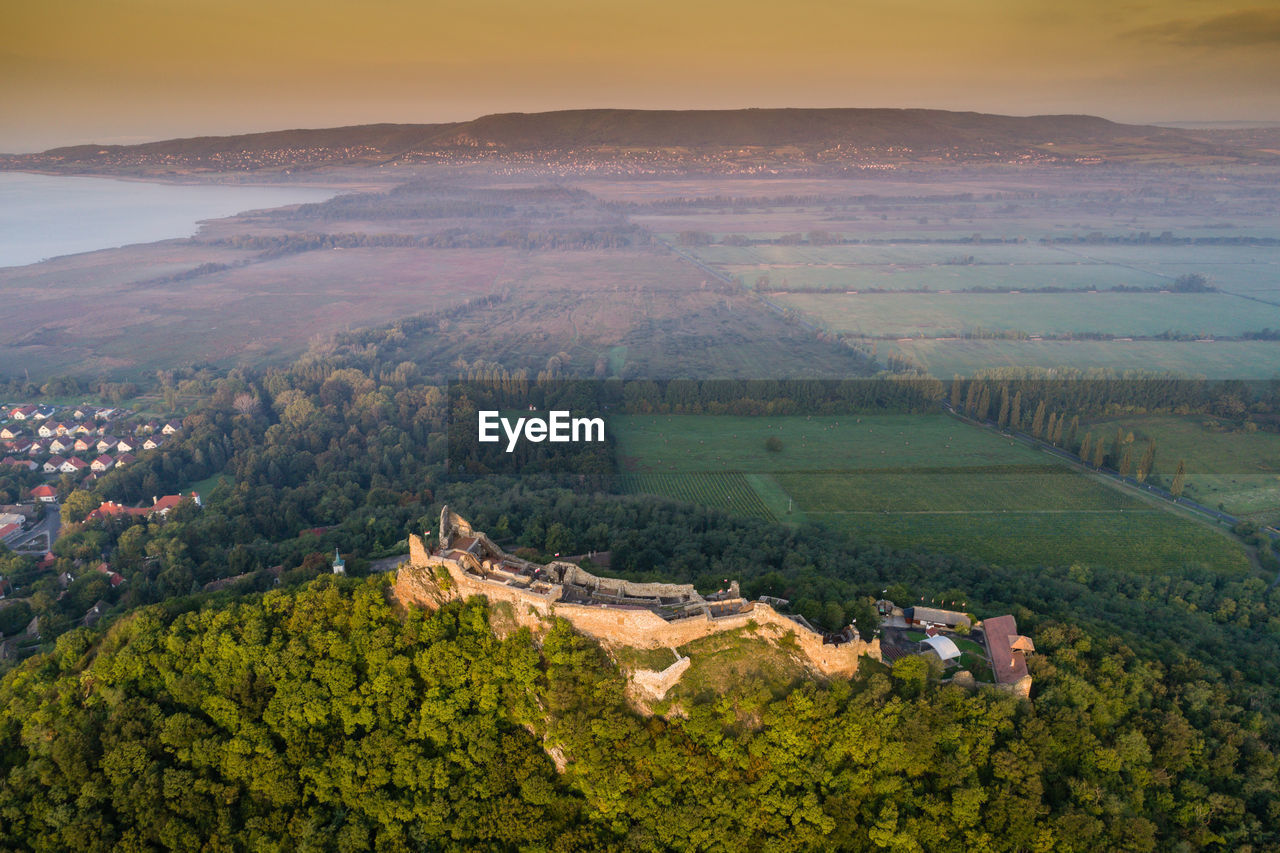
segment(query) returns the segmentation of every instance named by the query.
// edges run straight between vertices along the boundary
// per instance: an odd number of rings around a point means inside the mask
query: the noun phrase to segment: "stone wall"
[[[676,598],[695,598],[699,597],[693,586],[688,584],[650,583],[633,582],[614,578],[600,578],[574,564],[557,561],[553,564],[561,569],[562,580],[566,583],[589,588],[598,588],[610,594],[639,598],[671,597]]]
[[[541,619],[557,617],[566,619],[579,631],[603,643],[647,649],[677,647],[714,634],[754,625],[778,639],[792,634],[799,650],[824,675],[851,676],[857,669],[860,655],[881,659],[878,639],[869,643],[859,640],[839,645],[824,645],[821,635],[808,630],[761,602],[751,603],[749,611],[716,618],[695,616],[669,621],[646,609],[561,603],[553,597],[481,579],[467,574],[452,560],[429,554],[420,537],[410,536],[410,561],[399,569],[393,592],[402,603],[433,607],[446,600],[482,596],[490,600],[511,602],[517,622],[533,626]],[[442,589],[434,574],[437,569],[447,572],[449,590]]]
[[[661,672],[649,670],[638,670],[631,674],[631,681],[641,692],[645,698],[652,700],[662,700],[666,694],[678,681],[691,664],[690,657],[681,657]]]

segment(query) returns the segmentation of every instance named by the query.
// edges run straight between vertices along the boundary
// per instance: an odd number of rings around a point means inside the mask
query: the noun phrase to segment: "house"
[[[94,418],[99,410],[96,406],[83,405],[73,409],[72,416],[79,420]]]
[[[161,431],[164,435],[172,435],[180,431],[182,427],[180,422],[174,421],[170,421],[164,425]]]
[[[28,405],[15,408],[8,413],[11,419],[20,421],[30,419],[34,417],[37,411],[37,407],[33,405]]]
[[[128,439],[122,439],[117,442],[116,449],[123,453],[131,453],[139,449],[139,445],[133,441]]]
[[[65,460],[58,470],[63,473],[74,474],[80,473],[85,469],[89,467],[89,463],[85,462],[78,457],[73,456],[69,459]]]
[[[117,468],[126,466],[136,461],[136,457],[128,453],[123,453],[116,457],[115,463]]]
[[[15,454],[28,454],[34,443],[31,439],[23,437],[14,440],[8,443],[8,449]]]
[[[157,498],[153,497],[153,506],[145,510],[148,516],[157,514],[164,518],[173,509],[189,498],[197,506],[203,506],[199,494],[193,491],[188,495],[177,494]]]
[[[942,627],[950,630],[962,626],[967,630],[970,626],[971,622],[968,616],[962,613],[927,607],[914,606],[905,608],[903,612],[904,617],[910,627],[926,628],[931,627]]]
[[[115,460],[109,455],[103,454],[95,459],[90,465],[91,469],[96,472],[105,472],[111,469],[115,465]]]
[[[0,429],[0,440],[10,440],[19,438],[25,434],[25,430],[17,426],[7,426]]]
[[[48,447],[50,451],[60,454],[72,451],[74,445],[73,441],[64,437],[55,437],[49,441]]]
[[[1034,651],[1034,644],[1030,638],[1018,634],[1015,618],[1010,614],[984,620],[981,625],[993,673],[998,686],[1002,688],[1026,697],[1030,694],[1031,680],[1026,664],[1026,655]]]
[[[98,440],[95,446],[99,453],[104,453],[116,447],[118,440],[113,436],[105,436]]]
[[[86,521],[94,521],[119,516],[129,516],[141,514],[138,510],[110,501],[106,501],[86,516]]]
[[[142,447],[145,450],[153,450],[163,446],[164,442],[163,439],[158,439],[150,437],[143,442]]]
[[[124,577],[110,569],[109,563],[103,562],[95,567],[95,571],[107,576],[113,589],[117,587],[125,582]]]
[[[5,524],[0,524],[0,542],[6,542],[11,536],[15,536],[21,532],[21,525],[17,523],[9,523]]]
[[[48,442],[44,441],[33,441],[27,448],[26,453],[31,456],[40,456],[49,453]]]
[[[81,624],[85,627],[92,627],[108,609],[108,605],[103,601],[99,600],[86,613],[81,620]]]
[[[73,449],[77,452],[86,452],[95,448],[95,442],[82,436],[77,438],[73,444]]]
[[[55,408],[47,406],[39,406],[34,412],[31,417],[37,420],[45,420],[52,417],[57,411]]]
[[[0,460],[0,465],[25,468],[28,470],[35,470],[39,467],[37,463],[31,460],[21,460],[11,456],[7,456]]]
[[[163,519],[174,508],[188,500],[193,501],[196,506],[202,506],[202,501],[197,492],[192,492],[188,495],[177,494],[160,497],[153,497],[153,505],[146,507],[127,507],[111,501],[102,502],[99,507],[88,514],[85,521],[90,521],[120,516],[143,516],[150,517],[158,515]]]
[[[120,410],[116,408],[108,408],[100,408],[94,415],[95,419],[102,421],[110,420],[117,416]]]
[[[57,425],[45,422],[45,423],[41,424],[37,430],[37,434],[42,438],[50,438],[59,434],[57,430]]]
[[[96,425],[88,423],[78,423],[71,432],[76,435],[87,436],[97,434],[99,429]]]
[[[75,579],[70,573],[64,571],[57,578],[57,582],[60,588],[64,589],[68,588]]]
[[[51,486],[46,484],[35,487],[31,492],[31,497],[38,502],[47,503],[54,503],[57,499],[57,491]]]
[[[43,467],[44,473],[57,473],[66,461],[61,455],[54,455],[44,463]]]
[[[160,429],[160,424],[156,421],[153,420],[148,422],[140,424],[136,427],[134,431],[136,435],[145,435],[152,434]]]

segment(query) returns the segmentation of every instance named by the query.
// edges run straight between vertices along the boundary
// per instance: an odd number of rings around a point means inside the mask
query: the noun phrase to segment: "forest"
[[[1027,850],[1269,849],[1277,839],[1276,759],[1263,711],[1238,707],[1197,667],[1145,658],[1124,644],[1060,622],[1038,625],[1040,654],[1031,660],[1039,688],[1034,701],[932,683],[922,658],[905,658],[888,671],[868,666],[851,681],[805,685],[781,697],[753,684],[669,718],[642,718],[627,705],[619,672],[599,648],[561,623],[534,639],[526,628],[501,640],[490,630],[483,602],[398,614],[387,603],[383,580],[325,579],[232,602],[176,602],[139,609],[101,635],[80,628],[61,637],[53,653],[30,661],[0,684],[0,841],[6,849],[413,850],[425,849],[652,850]]]
[[[24,612],[41,617],[41,652],[13,664],[0,685],[0,836],[4,849],[476,849],[946,849],[1270,849],[1280,842],[1276,776],[1280,729],[1273,688],[1280,675],[1280,591],[1259,577],[1226,578],[1194,562],[1172,575],[1077,563],[1016,572],[961,555],[901,549],[676,502],[612,494],[609,479],[567,482],[551,473],[477,475],[448,469],[451,389],[423,382],[413,364],[381,360],[375,344],[265,372],[194,370],[167,378],[200,398],[186,415],[180,443],[84,488],[61,482],[67,520],[53,567],[39,572],[31,559],[3,554],[4,574],[29,591]],[[757,683],[665,719],[640,717],[625,700],[620,673],[600,648],[560,626],[543,635],[495,636],[475,602],[431,614],[396,612],[386,601],[384,576],[363,577],[371,559],[400,553],[407,534],[429,532],[446,501],[507,547],[532,558],[609,549],[612,575],[717,587],[726,576],[740,578],[746,596],[778,595],[817,625],[874,628],[872,600],[962,599],[980,617],[1012,612],[1037,645],[1032,702],[945,685],[916,663],[868,667],[852,682],[814,683],[780,695]],[[1270,387],[1127,383],[1063,386],[1020,373],[957,386],[899,376],[841,391],[840,407],[936,408],[956,388],[996,409],[1007,387],[1025,424],[1041,406],[1063,415],[1151,405],[1158,386],[1170,406],[1203,407],[1265,422]],[[604,383],[602,403],[624,411],[742,411],[773,402],[794,413],[824,407],[822,383]],[[180,506],[164,520],[83,521],[99,499],[136,503],[215,478],[202,507]],[[538,387],[539,381],[471,364],[472,401]],[[127,581],[116,589],[89,567],[104,557]],[[35,482],[26,474],[5,474],[0,489],[21,494]],[[347,556],[350,579],[328,575],[334,548]],[[93,628],[78,627],[83,613],[100,600],[107,613]],[[542,384],[543,400],[578,392],[571,383]],[[55,580],[64,570],[77,578],[63,594]]]

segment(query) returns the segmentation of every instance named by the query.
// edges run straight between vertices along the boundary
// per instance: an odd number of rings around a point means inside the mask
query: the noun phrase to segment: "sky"
[[[541,0],[61,0],[7,5],[0,34],[0,151],[17,152],[90,142],[116,144],[185,136],[368,123],[456,121],[496,112],[581,108],[924,107],[1013,114],[1088,113],[1126,122],[1280,120],[1280,1],[1162,0],[1153,3],[1124,0],[725,0]]]

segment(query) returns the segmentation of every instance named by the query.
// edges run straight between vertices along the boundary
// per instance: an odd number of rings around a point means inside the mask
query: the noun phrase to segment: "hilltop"
[[[175,139],[130,146],[81,145],[0,159],[0,168],[77,172],[180,171],[285,171],[326,166],[434,162],[462,163],[495,159],[582,164],[602,160],[636,169],[678,166],[715,170],[781,165],[831,168],[874,167],[890,163],[964,162],[1083,163],[1142,161],[1259,162],[1277,159],[1265,139],[1226,132],[1122,124],[1089,115],[1010,116],[942,110],[829,108],[819,109],[663,110],[598,109],[494,114],[463,122],[431,124],[378,124],[322,129],[296,129],[240,135]]]

